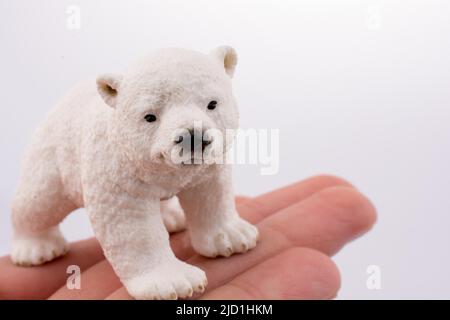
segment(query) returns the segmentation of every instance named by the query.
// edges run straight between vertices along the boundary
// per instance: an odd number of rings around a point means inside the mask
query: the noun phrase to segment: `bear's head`
[[[229,131],[238,128],[238,110],[232,91],[231,81],[237,61],[237,56],[234,48],[224,46],[214,49],[208,55],[189,50],[173,48],[159,50],[139,60],[124,75],[110,74],[103,75],[97,78],[98,91],[106,104],[112,108],[110,124],[110,135],[117,147],[130,159],[145,167],[149,166],[184,170],[188,167],[193,168],[203,167],[223,160],[232,140]]]

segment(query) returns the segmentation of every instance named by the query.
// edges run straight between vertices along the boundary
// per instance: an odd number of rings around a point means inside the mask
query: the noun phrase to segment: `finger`
[[[304,180],[262,195],[252,198],[247,201],[237,203],[237,209],[241,217],[254,224],[258,223],[274,213],[306,199],[320,191],[332,187],[336,187],[340,186],[344,187],[353,188],[351,184],[340,178],[328,175],[321,175]],[[189,238],[186,232],[174,234],[171,238],[171,245],[177,257],[182,260],[186,260],[196,254],[191,246]]]
[[[201,299],[219,300],[232,300],[236,299],[243,300],[250,299],[254,300],[265,299],[329,299],[335,297],[340,285],[340,276],[337,268],[328,256],[315,250],[304,248],[292,248],[281,253],[253,267],[222,286],[215,289],[202,296]]]
[[[236,255],[226,259],[208,259],[198,256],[191,258],[187,262],[198,266],[206,272],[210,289],[222,285],[246,270],[283,251],[293,247],[308,247],[330,255],[335,253],[348,242],[369,230],[374,223],[376,218],[375,209],[368,199],[354,189],[346,187],[331,187],[323,190],[303,201],[286,208],[264,220],[258,225],[260,239],[256,248],[244,254]]]
[[[52,300],[98,300],[103,299],[116,290],[123,286],[107,260],[103,260],[82,273],[80,280],[80,289],[75,290],[71,290],[65,286],[62,287],[49,298]]]
[[[208,291],[223,285],[235,277],[256,265],[284,251],[294,247],[309,247],[330,255],[335,253],[345,244],[370,229],[374,223],[376,218],[375,210],[371,203],[361,194],[352,188],[344,187],[331,187],[318,192],[305,200],[284,209],[261,222],[258,226],[260,233],[260,239],[256,248],[244,254],[240,254],[227,258],[209,259],[198,256],[191,258],[186,262],[198,266],[206,272],[209,284]],[[125,289],[121,288],[108,297],[112,299],[130,298]]]
[[[241,216],[252,223],[257,223],[273,213],[288,207],[291,205],[306,199],[318,192],[327,188],[340,186],[354,188],[350,183],[338,177],[327,175],[320,175],[295,183],[256,197],[251,200],[240,205],[238,205],[238,210]]]
[[[66,255],[47,264],[41,266],[29,267],[22,267],[14,265],[8,256],[0,258],[0,299],[44,299],[48,297],[66,282],[68,275],[66,272],[68,265],[77,265],[82,270],[86,269],[105,258],[98,243],[95,239],[89,239],[76,242],[71,245],[71,249]]]

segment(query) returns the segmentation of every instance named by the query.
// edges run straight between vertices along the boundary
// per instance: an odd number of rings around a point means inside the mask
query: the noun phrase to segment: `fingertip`
[[[349,182],[345,179],[342,178],[338,176],[327,174],[321,174],[310,178],[304,181],[314,185],[318,186],[318,189],[323,189],[333,187],[341,186],[346,187],[353,188],[355,189],[354,185]]]
[[[340,208],[340,214],[336,217],[337,221],[346,226],[352,234],[356,237],[366,232],[372,228],[377,219],[376,209],[370,200],[360,192],[353,188],[342,186],[337,186],[324,189],[317,195],[324,200],[323,203],[333,207]]]
[[[224,300],[247,299],[281,299],[285,300],[302,299],[327,299],[335,297],[340,287],[340,276],[336,266],[326,255],[315,250],[307,248],[297,248],[288,249],[277,255],[249,269],[222,286],[212,290],[204,295],[201,299],[220,299]]]
[[[340,275],[339,271],[336,265],[328,256],[321,252],[313,249],[296,247],[286,250],[277,257],[283,263],[283,267],[280,271],[284,276],[284,284],[280,291],[282,299],[330,299],[336,296],[341,284]]]

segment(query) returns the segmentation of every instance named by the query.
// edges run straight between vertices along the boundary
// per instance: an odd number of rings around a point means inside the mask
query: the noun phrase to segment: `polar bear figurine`
[[[130,294],[137,299],[172,299],[189,297],[193,294],[204,291],[207,281],[204,271],[176,258],[169,245],[169,232],[181,230],[186,222],[192,246],[197,253],[207,257],[225,256],[246,251],[256,246],[258,230],[239,216],[235,208],[230,165],[206,160],[208,153],[210,158],[227,152],[232,144],[218,134],[238,127],[238,112],[231,81],[238,60],[234,48],[221,46],[206,54],[179,48],[160,49],[139,60],[123,74],[107,74],[99,76],[96,81],[83,83],[75,87],[59,102],[36,132],[24,158],[18,189],[12,202],[13,233],[11,259],[15,264],[29,266],[42,264],[66,253],[68,246],[57,225],[72,211],[81,207],[86,208],[93,230],[108,260]],[[184,160],[174,161],[174,155],[182,155]]]

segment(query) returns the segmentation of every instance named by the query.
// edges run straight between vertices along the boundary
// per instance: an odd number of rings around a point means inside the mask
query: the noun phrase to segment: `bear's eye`
[[[214,100],[210,102],[209,103],[207,107],[209,110],[213,110],[215,109],[217,105],[217,101]]]
[[[148,114],[144,117],[147,122],[153,122],[157,120],[156,116],[152,114]]]

